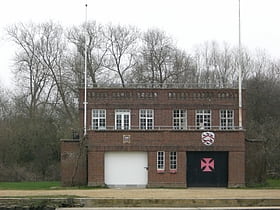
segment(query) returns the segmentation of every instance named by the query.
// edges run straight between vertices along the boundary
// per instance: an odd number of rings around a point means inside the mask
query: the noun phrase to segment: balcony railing
[[[91,128],[88,130],[95,131],[200,131],[198,130],[205,131],[239,131],[244,129],[238,126],[232,126],[228,127],[218,126],[202,127],[196,126],[188,126],[185,128],[178,128],[171,126],[154,126],[153,128],[149,129],[143,129],[138,126],[132,126],[128,129],[116,129],[115,126],[108,126],[104,127],[101,127],[97,129],[93,128]]]

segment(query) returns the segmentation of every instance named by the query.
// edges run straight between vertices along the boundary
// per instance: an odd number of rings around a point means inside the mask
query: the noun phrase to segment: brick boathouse
[[[195,89],[173,88],[93,88],[88,90],[87,123],[88,130],[86,138],[66,140],[61,140],[61,176],[63,185],[81,184],[91,186],[105,186],[118,187],[122,186],[143,187],[228,187],[243,186],[245,182],[245,132],[243,128],[238,127],[238,89]],[[83,124],[84,108],[83,104],[85,91],[81,88],[79,105],[81,124]],[[243,92],[243,105],[244,103],[244,90]],[[243,108],[243,117],[245,112]]]

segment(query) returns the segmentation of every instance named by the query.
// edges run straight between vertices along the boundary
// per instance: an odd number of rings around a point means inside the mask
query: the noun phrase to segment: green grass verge
[[[266,189],[280,189],[280,179],[267,179],[265,183],[251,185],[247,187],[250,188],[254,188],[263,189],[261,188]]]
[[[269,186],[274,186],[272,187],[280,188],[280,179],[268,179],[267,182]]]
[[[0,190],[59,190],[72,189],[70,190],[79,189],[96,189],[105,188],[103,187],[92,187],[84,186],[66,187],[62,187],[60,182],[0,182]]]
[[[0,190],[49,190],[54,189],[61,188],[60,186],[60,182],[0,182]]]

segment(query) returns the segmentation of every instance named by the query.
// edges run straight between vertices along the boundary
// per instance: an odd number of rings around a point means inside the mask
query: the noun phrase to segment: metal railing
[[[126,129],[116,129],[116,127],[114,126],[105,126],[107,127],[95,128],[91,128],[88,130],[93,131],[200,131],[198,130],[205,131],[239,131],[243,129],[238,126],[222,127],[224,126],[211,126],[207,127],[193,126],[188,126],[184,128],[180,128],[171,126],[153,126],[152,128],[148,129],[144,129],[138,126],[131,126],[130,128]]]

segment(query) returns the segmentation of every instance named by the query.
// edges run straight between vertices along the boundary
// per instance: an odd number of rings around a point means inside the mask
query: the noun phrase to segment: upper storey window
[[[220,110],[220,129],[233,129],[234,127],[234,111],[232,110]]]
[[[210,129],[211,127],[211,110],[197,110],[196,113],[196,128],[199,129]]]
[[[152,109],[140,109],[139,112],[140,128],[141,129],[153,129],[154,127],[154,110]]]
[[[106,129],[106,110],[104,109],[93,109],[92,112],[92,129],[98,130],[105,129]]]
[[[184,129],[186,129],[187,125],[186,127],[186,120],[187,114],[186,110],[178,109],[174,110],[173,111],[173,129],[179,130]]]
[[[130,110],[124,109],[119,109],[115,110],[115,129],[120,130],[128,130],[130,129],[130,125],[131,117]]]

